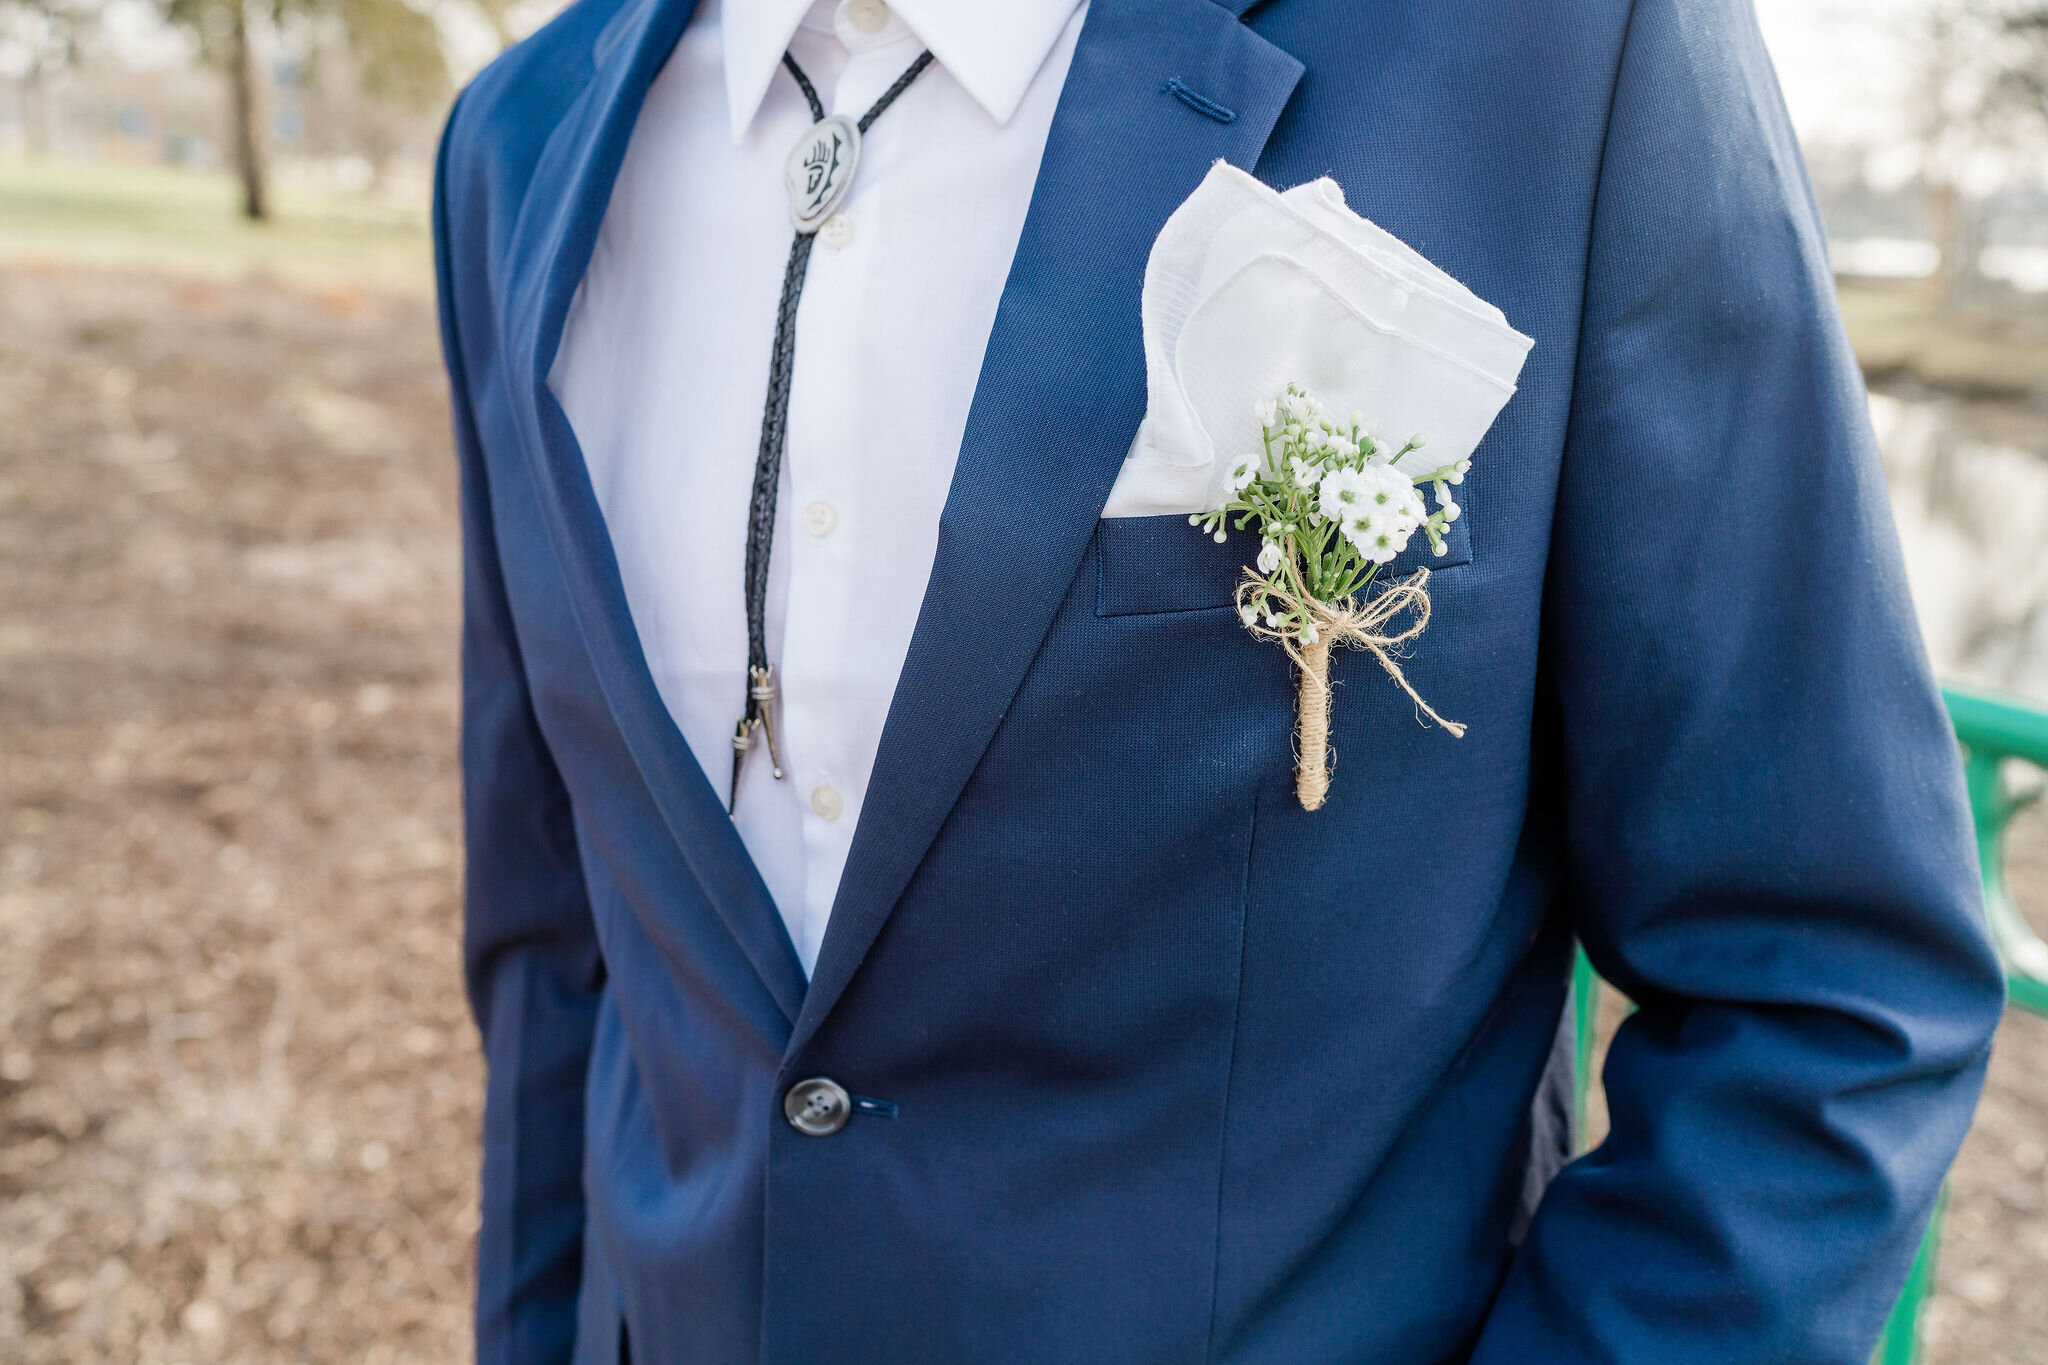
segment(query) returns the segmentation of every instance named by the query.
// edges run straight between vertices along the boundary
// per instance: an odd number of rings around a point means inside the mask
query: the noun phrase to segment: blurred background
[[[549,17],[551,0],[0,0],[0,1360],[32,1362],[455,1362],[466,1358],[480,1066],[459,988],[455,633],[458,581],[453,480],[433,312],[427,206],[434,139],[452,92],[493,54]],[[1848,325],[1866,372],[1920,616],[1942,677],[2048,702],[2048,4],[2018,0],[1765,0],[1764,22],[1828,221]],[[2048,1020],[2014,1009],[2002,1031],[1989,1091],[1954,1182],[1938,1275],[1920,1330],[1925,1360],[1952,1365],[2048,1361]],[[2048,918],[2048,823],[2036,809],[2012,821],[2006,862],[2020,908]]]

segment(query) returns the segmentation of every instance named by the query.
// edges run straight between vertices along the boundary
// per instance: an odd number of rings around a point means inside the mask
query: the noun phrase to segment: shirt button
[[[805,528],[813,536],[822,538],[830,534],[836,527],[837,518],[836,509],[827,501],[819,500],[810,503],[803,510],[802,517]]]
[[[797,1131],[811,1137],[828,1137],[844,1127],[851,1113],[851,1101],[847,1091],[830,1078],[817,1077],[798,1082],[786,1093],[783,1107],[786,1119]]]
[[[813,789],[810,795],[810,806],[816,814],[826,820],[836,820],[843,812],[843,801],[841,795],[830,784],[820,784]]]
[[[819,231],[820,239],[829,247],[836,250],[844,249],[852,242],[854,235],[854,226],[851,220],[843,214],[833,214],[823,225]]]
[[[865,34],[876,34],[887,24],[889,16],[888,7],[882,0],[851,0],[845,10],[849,21],[856,29]]]

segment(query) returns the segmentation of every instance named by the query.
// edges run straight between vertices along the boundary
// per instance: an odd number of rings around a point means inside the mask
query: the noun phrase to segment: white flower
[[[1257,618],[1257,612],[1251,605],[1241,607],[1239,613],[1244,625],[1249,628],[1253,626]]]
[[[1277,629],[1280,624],[1280,620],[1279,615],[1269,612],[1264,617],[1265,624],[1269,628]]]
[[[1318,642],[1319,632],[1313,622],[1305,622],[1298,635],[1302,643],[1312,645]]]
[[[1309,448],[1319,450],[1329,444],[1329,437],[1320,427],[1311,427],[1307,430],[1305,441]]]
[[[1307,489],[1315,486],[1320,475],[1316,466],[1296,456],[1290,462],[1293,475],[1293,483],[1297,488]]]
[[[1447,523],[1456,521],[1461,516],[1461,507],[1445,498],[1441,504],[1445,522]]]
[[[1219,526],[1213,537],[1215,543],[1221,544],[1225,543],[1227,538],[1224,530]]]
[[[1255,404],[1255,415],[1262,428],[1271,428],[1276,425],[1278,414],[1276,401],[1267,400]]]
[[[1364,470],[1337,468],[1322,474],[1317,491],[1317,509],[1326,520],[1341,522],[1348,512],[1363,509],[1373,486],[1373,481]]]
[[[1260,573],[1270,575],[1280,567],[1283,557],[1280,545],[1268,539],[1262,548],[1256,562]]]
[[[1367,465],[1360,469],[1335,469],[1324,476],[1318,489],[1318,511],[1327,519],[1336,523],[1347,540],[1370,562],[1386,563],[1401,552],[1427,512],[1411,481],[1386,466]]]
[[[1261,456],[1254,454],[1241,455],[1229,467],[1227,474],[1227,483],[1229,490],[1233,493],[1239,492],[1256,477]]]

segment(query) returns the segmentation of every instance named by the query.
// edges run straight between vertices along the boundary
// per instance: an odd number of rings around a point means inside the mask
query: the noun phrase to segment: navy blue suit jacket
[[[580,451],[546,379],[642,98],[689,16],[691,0],[583,0],[476,80],[452,117],[436,186],[440,283],[463,478],[469,980],[489,1062],[478,1327],[485,1362],[675,1362],[1835,1362],[1862,1365],[1971,1113],[2002,990],[1983,929],[1954,749],[1912,620],[1856,368],[1838,323],[1816,210],[1749,7],[1743,0],[1286,0],[1094,0],[1063,91],[960,451],[931,580],[814,977],[808,984],[762,881],[652,684]],[[1177,518],[1098,520],[1145,404],[1138,287],[1155,232],[1218,157],[1283,187],[1329,173],[1356,207],[1463,280],[1537,340],[1518,393],[1479,451],[1409,677],[1468,737],[1426,727],[1368,656],[1339,656],[1331,803],[1309,815],[1293,799],[1291,666],[1228,608],[1249,535],[1215,547]],[[1554,1179],[1523,1239],[1512,1236],[1574,936],[1637,1005],[1606,1066],[1612,1136]],[[780,1117],[785,1087],[817,1074],[870,1100],[835,1137],[804,1137]],[[1221,108],[1205,112],[1161,89],[1173,77]]]

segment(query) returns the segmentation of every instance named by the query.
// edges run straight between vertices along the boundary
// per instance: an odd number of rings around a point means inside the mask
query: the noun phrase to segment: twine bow
[[[1248,624],[1254,636],[1279,642],[1300,671],[1297,774],[1297,796],[1305,810],[1314,811],[1325,802],[1330,782],[1329,726],[1332,691],[1329,680],[1330,649],[1337,644],[1368,651],[1425,715],[1456,738],[1465,735],[1466,725],[1443,718],[1415,691],[1396,660],[1397,651],[1426,628],[1432,606],[1425,590],[1429,569],[1420,567],[1409,579],[1391,586],[1361,606],[1352,598],[1333,604],[1295,596],[1282,585],[1279,574],[1267,580],[1248,568],[1236,596],[1241,611],[1262,598],[1274,616],[1305,618],[1315,626],[1316,639],[1310,644],[1300,640],[1298,624],[1272,628],[1256,614]],[[1390,623],[1412,610],[1410,622],[1388,632]]]

